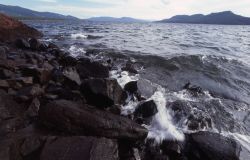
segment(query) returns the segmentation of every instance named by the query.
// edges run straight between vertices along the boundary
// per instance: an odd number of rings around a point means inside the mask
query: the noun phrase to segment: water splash
[[[171,140],[184,141],[184,133],[183,135],[182,131],[178,130],[172,122],[172,118],[169,112],[166,108],[166,104],[165,91],[163,88],[159,88],[151,98],[155,102],[157,106],[158,112],[153,118],[152,122],[150,126],[146,126],[149,131],[148,136],[148,138],[153,139],[155,139],[156,142],[161,143],[164,139]]]
[[[71,38],[76,39],[85,39],[89,37],[87,36],[82,33],[74,33],[76,34],[71,34]]]

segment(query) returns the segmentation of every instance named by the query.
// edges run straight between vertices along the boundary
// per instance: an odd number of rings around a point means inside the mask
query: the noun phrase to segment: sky
[[[39,11],[46,11],[75,16],[79,18],[85,18],[101,16],[124,17],[132,17],[142,19],[155,20],[159,20],[172,17],[172,16],[182,14],[188,14],[188,15],[200,13],[204,14],[208,14],[214,12],[226,11],[230,10],[237,14],[245,16],[250,17],[250,0],[1,0],[0,3],[7,5],[15,5],[34,10]]]

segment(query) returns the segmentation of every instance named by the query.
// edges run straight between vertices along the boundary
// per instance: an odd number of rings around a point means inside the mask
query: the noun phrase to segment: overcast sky
[[[241,15],[250,17],[250,0],[1,0],[0,4],[16,5],[34,10],[41,11],[47,11],[59,13],[67,15],[72,15],[81,18],[86,18],[96,16],[131,17],[143,19],[148,19],[157,20],[167,18],[179,14],[194,14],[198,13],[207,14],[212,12],[216,12],[230,10],[236,13]]]

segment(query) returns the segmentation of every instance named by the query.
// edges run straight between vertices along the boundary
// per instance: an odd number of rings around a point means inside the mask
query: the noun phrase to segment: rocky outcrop
[[[239,160],[240,155],[241,147],[237,142],[232,139],[223,136],[217,133],[205,132],[197,132],[199,133],[195,133],[188,135],[187,145],[189,150],[187,152],[188,158],[194,160],[201,160],[199,159],[206,160],[223,160],[221,159]]]
[[[38,31],[37,30],[26,25],[14,19],[3,14],[0,14],[0,41],[14,41],[18,38],[30,38],[32,37],[37,38],[42,36],[42,34]]]
[[[71,133],[77,135],[88,135],[106,137],[110,138],[123,139],[142,139],[146,138],[147,134],[147,130],[134,122],[124,117],[118,116],[104,111],[100,111],[84,104],[83,106],[73,102],[64,100],[58,100],[49,103],[45,106],[41,106],[39,113],[39,118],[42,124],[50,128],[56,129],[62,132]]]
[[[84,81],[81,87],[81,90],[85,97],[88,103],[92,105],[96,106],[100,108],[106,108],[116,104],[123,104],[125,101],[127,97],[127,95],[126,94],[118,83],[117,80],[113,79],[89,79]]]

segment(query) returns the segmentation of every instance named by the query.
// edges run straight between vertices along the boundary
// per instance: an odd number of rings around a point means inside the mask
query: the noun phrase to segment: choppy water
[[[29,24],[42,31],[45,35],[44,39],[48,41],[53,41],[70,52],[73,56],[84,55],[91,49],[95,49],[95,51],[101,51],[103,55],[107,55],[123,59],[129,59],[136,62],[142,68],[137,76],[132,77],[123,72],[118,76],[119,72],[113,71],[112,76],[117,78],[121,85],[131,80],[140,79],[146,79],[158,88],[153,96],[148,98],[156,101],[159,112],[155,116],[151,125],[146,127],[150,130],[149,136],[154,137],[159,141],[165,138],[175,138],[181,140],[183,139],[183,133],[192,131],[187,127],[191,117],[199,121],[199,130],[209,130],[223,134],[234,138],[250,150],[250,40],[250,26],[197,25],[179,24],[170,24],[138,23],[131,24],[113,23],[55,22],[26,22]],[[205,89],[205,94],[195,97],[182,88],[188,81]],[[129,111],[133,111],[137,103],[131,101],[128,105],[123,107],[125,115]]]

